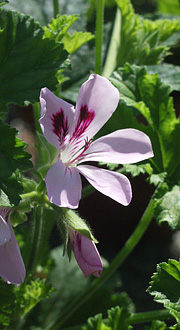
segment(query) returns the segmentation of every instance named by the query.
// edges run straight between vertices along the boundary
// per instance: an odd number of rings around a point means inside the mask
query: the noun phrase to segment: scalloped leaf
[[[168,309],[171,315],[176,318],[177,322],[180,322],[180,262],[179,262],[175,260],[171,259],[167,263],[163,262],[163,263],[157,265],[157,272],[153,274],[148,291],[153,297],[154,295],[154,300],[158,303],[159,303],[163,304],[166,309]]]
[[[1,111],[6,111],[6,105],[9,103],[14,103],[22,106],[28,102],[33,103],[39,100],[40,89],[45,86],[54,91],[58,82],[55,76],[57,71],[63,67],[63,63],[67,59],[68,53],[63,48],[63,44],[57,43],[53,40],[43,39],[43,34],[44,32],[39,23],[35,23],[32,17],[15,12],[0,10],[0,47],[1,51],[0,56],[0,89]]]

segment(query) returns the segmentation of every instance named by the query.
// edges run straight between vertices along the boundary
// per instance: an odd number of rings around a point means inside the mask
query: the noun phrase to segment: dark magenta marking
[[[88,105],[82,105],[81,107],[79,116],[76,127],[74,131],[71,139],[76,139],[80,137],[86,130],[94,118],[95,116],[95,114],[93,110],[89,110],[87,106]]]
[[[58,136],[60,144],[64,143],[62,142],[64,141],[69,129],[68,121],[67,117],[65,117],[63,109],[61,109],[61,110],[54,114],[53,114],[51,118],[53,123],[53,132]]]

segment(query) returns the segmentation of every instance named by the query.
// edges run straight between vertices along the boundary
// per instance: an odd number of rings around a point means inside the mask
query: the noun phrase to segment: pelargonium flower
[[[128,164],[138,162],[153,156],[151,144],[149,137],[142,132],[135,129],[126,129],[118,130],[92,142],[93,137],[107,121],[111,116],[117,107],[119,99],[119,91],[105,78],[96,74],[92,74],[86,82],[81,86],[77,100],[76,107],[57,97],[50,91],[46,88],[42,88],[40,96],[41,112],[40,125],[43,133],[48,142],[55,146],[58,151],[58,156],[57,160],[48,171],[45,179],[49,201],[61,207],[77,208],[80,200],[82,187],[80,173],[87,179],[92,186],[105,195],[124,205],[128,205],[132,197],[131,186],[127,177],[119,173],[83,164],[85,161],[94,161],[119,164]]]
[[[13,284],[17,285],[23,282],[25,277],[25,269],[24,265],[19,248],[10,220],[10,207],[0,207],[0,275],[4,281],[9,284]]]
[[[75,231],[72,231],[74,232],[70,235],[69,242],[74,254],[77,262],[85,277],[86,277],[91,274],[95,276],[96,277],[100,277],[101,274],[103,269],[102,262],[98,251],[96,247],[95,243],[88,238],[83,235],[82,235]]]

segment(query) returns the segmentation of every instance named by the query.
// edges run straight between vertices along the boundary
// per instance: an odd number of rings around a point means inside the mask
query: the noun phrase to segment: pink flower
[[[0,207],[0,276],[1,276],[3,280],[9,284],[13,284],[17,285],[23,282],[25,277],[25,268],[17,242],[11,225],[9,212],[11,208],[5,207]]]
[[[119,92],[106,78],[93,74],[89,78],[81,87],[78,97],[76,107],[58,98],[46,88],[42,88],[40,96],[41,108],[41,117],[39,121],[44,135],[47,140],[58,149],[58,159],[49,170],[45,179],[48,195],[50,202],[62,207],[77,208],[81,197],[81,192],[82,188],[80,174],[84,176],[92,186],[105,195],[124,205],[128,205],[132,197],[131,186],[127,177],[119,173],[99,168],[89,165],[79,165],[87,161],[95,161],[120,164],[126,164],[138,162],[153,156],[150,139],[143,132],[133,129],[125,129],[119,130],[98,139],[93,142],[92,138],[108,120],[116,109],[119,99]]]
[[[102,262],[98,251],[95,245],[95,243],[88,238],[82,235],[75,231],[73,231],[73,236],[69,239],[70,245],[74,253],[76,260],[84,275],[86,277],[91,274],[99,278],[101,274],[103,269]]]

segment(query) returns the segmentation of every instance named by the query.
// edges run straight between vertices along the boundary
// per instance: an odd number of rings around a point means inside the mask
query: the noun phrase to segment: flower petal
[[[130,203],[132,196],[131,186],[129,181],[127,177],[119,173],[106,170],[94,167],[95,166],[85,165],[81,165],[77,167],[80,173],[85,176],[85,177],[89,182],[92,186],[105,195],[109,196],[111,198],[121,204],[126,206]]]
[[[78,138],[89,140],[94,136],[107,121],[111,116],[115,110],[118,104],[119,98],[119,93],[117,89],[111,84],[107,78],[94,74],[89,76],[89,79],[81,86],[77,100],[76,109],[73,130],[73,134],[74,136],[78,135]]]
[[[11,232],[9,227],[7,223],[4,218],[0,215],[0,246],[4,244],[8,241],[10,240],[11,236]]]
[[[100,138],[93,142],[91,144],[87,150],[83,155],[83,158],[81,158],[80,162],[89,161],[99,161],[120,164],[129,164],[134,163],[153,157],[153,153],[150,139],[147,135],[140,131],[135,129],[122,129]]]
[[[6,244],[0,246],[0,275],[5,282],[17,285],[23,282],[25,277],[25,269],[22,257],[12,228],[9,217],[8,218],[8,224],[11,234],[11,239],[5,243]]]
[[[86,277],[91,274],[99,278],[101,274],[103,269],[102,262],[98,251],[93,241],[83,235],[81,235],[75,231],[74,234],[74,241],[71,245],[76,259],[78,264],[82,271],[85,277]]]
[[[82,188],[81,179],[79,174],[76,168],[68,168],[63,164],[61,160],[58,160],[50,169],[47,173],[46,176],[45,180],[47,189],[48,197],[51,203],[53,203],[58,206],[62,207],[66,207],[74,209],[78,207],[79,201],[81,197],[81,192]]]
[[[56,96],[47,88],[42,88],[40,95],[41,113],[41,117],[39,121],[42,131],[46,139],[60,151],[61,146],[65,139],[67,139],[71,130],[71,127],[73,123],[75,110],[74,106],[69,103],[64,101]]]

